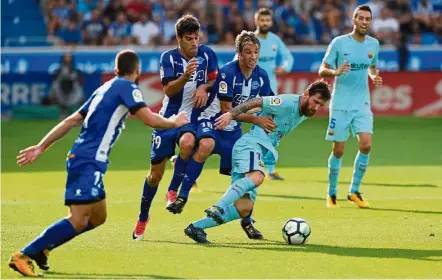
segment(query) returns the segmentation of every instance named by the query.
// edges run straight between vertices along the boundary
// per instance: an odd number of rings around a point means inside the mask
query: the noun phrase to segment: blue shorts
[[[197,129],[196,139],[198,141],[204,138],[211,138],[215,140],[215,147],[212,154],[216,154],[220,156],[220,174],[226,175],[230,176],[232,167],[232,153],[233,147],[237,140],[241,137],[242,133],[241,129],[232,131],[220,131],[214,129],[214,124],[212,121],[204,120],[199,122]]]
[[[350,134],[350,127],[354,137],[358,133],[364,132],[365,133],[373,134],[373,114],[369,108],[368,109],[358,110],[330,110],[329,117],[329,125],[327,130],[326,139],[327,141],[345,142],[348,138]]]
[[[196,126],[193,124],[187,124],[179,128],[166,129],[164,130],[155,129],[152,134],[151,145],[151,151],[150,158],[151,164],[157,164],[161,163],[164,159],[168,159],[172,157],[175,153],[175,148],[181,136],[186,133],[191,133],[194,135],[196,134],[195,129]]]
[[[67,178],[65,194],[65,206],[94,203],[105,199],[106,195],[103,180],[104,173],[102,168],[101,168],[92,160],[74,158],[67,160]]]

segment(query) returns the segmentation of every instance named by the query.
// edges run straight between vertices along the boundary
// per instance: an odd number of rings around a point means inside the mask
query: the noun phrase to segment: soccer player
[[[217,129],[222,129],[232,120],[244,113],[254,108],[262,108],[261,116],[272,116],[277,126],[273,132],[268,133],[259,126],[254,125],[249,133],[242,136],[234,145],[232,157],[232,177],[230,187],[219,201],[212,207],[205,210],[207,217],[190,224],[184,231],[187,236],[199,243],[207,243],[205,229],[229,222],[249,215],[252,210],[257,194],[258,188],[265,179],[263,158],[266,153],[271,152],[276,160],[279,156],[275,148],[283,137],[295,129],[301,122],[310,117],[330,99],[329,85],[322,81],[316,81],[309,86],[302,95],[288,94],[253,99],[237,106],[217,119],[216,124]]]
[[[103,177],[106,172],[111,149],[124,128],[124,121],[129,112],[136,115],[145,125],[157,128],[166,128],[179,127],[189,122],[185,113],[181,113],[168,119],[150,111],[143,100],[142,94],[135,82],[140,72],[140,61],[138,55],[132,50],[123,50],[116,55],[115,62],[115,78],[107,82],[95,91],[85,104],[76,112],[58,124],[36,145],[20,151],[16,162],[21,166],[32,163],[36,160],[55,142],[64,136],[75,126],[82,126],[80,134],[68,154],[67,159],[67,179],[65,195],[65,204],[70,210],[68,217],[62,219],[49,226],[35,239],[19,252],[14,253],[9,260],[9,266],[24,276],[40,276],[35,272],[32,260],[43,270],[50,269],[47,260],[48,252],[69,241],[79,235],[102,225],[106,219],[106,209],[105,192]]]
[[[350,127],[353,134],[358,136],[359,149],[354,162],[354,171],[347,198],[361,208],[369,208],[369,203],[362,198],[360,191],[360,185],[367,168],[369,161],[373,130],[373,114],[370,107],[370,96],[367,75],[371,78],[375,86],[382,86],[382,80],[376,67],[379,51],[379,44],[378,40],[367,35],[372,19],[371,8],[367,5],[361,5],[355,9],[352,20],[353,26],[352,33],[340,36],[333,39],[328,48],[319,71],[320,77],[336,77],[330,104],[329,124],[325,140],[333,141],[333,149],[328,161],[329,178],[327,202],[327,207],[332,208],[338,207],[337,200],[337,192],[338,178],[344,152],[345,143],[349,136]]]
[[[217,58],[213,50],[207,46],[199,44],[199,38],[200,24],[196,18],[190,15],[184,15],[176,22],[176,38],[178,47],[162,53],[160,60],[160,76],[165,95],[160,115],[167,117],[182,112],[186,112],[190,119],[190,123],[177,129],[155,130],[152,135],[151,145],[150,170],[144,182],[139,215],[132,237],[135,240],[142,240],[145,232],[146,226],[150,219],[149,212],[152,203],[165,170],[167,160],[175,154],[175,147],[177,143],[181,152],[176,160],[173,176],[166,196],[168,205],[176,200],[178,188],[183,180],[185,171],[189,164],[193,164],[191,158],[195,145],[196,124],[198,116],[208,100],[207,89],[216,78],[218,66]]]
[[[255,14],[254,18],[256,27],[255,33],[260,41],[261,45],[261,53],[258,64],[261,67],[266,71],[269,76],[272,91],[277,95],[278,93],[278,88],[276,76],[285,74],[291,71],[294,59],[290,51],[277,35],[269,31],[273,25],[272,16],[272,11],[267,8],[260,8]],[[268,178],[272,180],[283,180],[285,179],[276,172],[275,162],[270,153],[264,158],[264,163],[266,166],[268,173]]]
[[[225,112],[249,99],[261,96],[267,96],[272,95],[269,78],[266,72],[261,68],[257,64],[260,52],[260,45],[259,41],[253,32],[247,31],[242,31],[235,40],[236,52],[239,58],[221,67],[214,85],[211,89],[210,105],[205,109],[198,119],[197,139],[198,147],[189,164],[186,170],[185,176],[178,197],[175,202],[169,205],[167,209],[174,214],[181,213],[188,199],[190,189],[201,173],[205,162],[212,153],[221,155],[220,174],[230,175],[231,165],[231,155],[233,146],[237,139],[241,138],[241,121],[251,122],[270,130],[275,127],[270,117],[263,117],[245,114],[240,116],[223,131],[219,131],[214,130],[214,121],[219,115],[220,109]]]

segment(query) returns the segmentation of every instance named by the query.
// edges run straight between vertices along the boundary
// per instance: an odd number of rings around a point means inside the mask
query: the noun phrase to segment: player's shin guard
[[[238,180],[237,180],[231,184],[229,188],[225,193],[218,203],[214,204],[224,209],[225,208],[232,204],[237,200],[243,196],[246,192],[251,190],[256,187],[254,183],[250,178],[246,177],[243,178]]]
[[[158,189],[158,186],[150,186],[147,180],[147,178],[144,183],[143,189],[143,193],[140,205],[139,221],[146,222],[149,216],[149,212],[151,205],[152,202],[155,196]]]
[[[348,193],[354,193],[359,192],[361,182],[368,166],[369,162],[370,154],[366,154],[359,152],[358,153],[355,159],[354,166],[354,170],[350,188]]]
[[[181,184],[184,178],[185,174],[189,161],[190,160],[183,160],[179,154],[178,156],[175,163],[173,176],[171,182],[169,186],[168,191],[172,190],[176,192]]]
[[[328,161],[328,175],[329,179],[328,192],[329,196],[337,195],[337,191],[338,179],[341,166],[342,162],[342,157],[340,158],[336,158],[332,152],[331,154]]]
[[[181,188],[179,193],[179,197],[186,198],[189,196],[189,193],[193,185],[196,181],[200,175],[203,169],[205,163],[203,161],[202,163],[195,161],[193,157],[189,160],[189,162],[186,169],[185,176],[183,180]]]
[[[47,249],[51,250],[63,244],[72,239],[79,234],[83,232],[77,233],[70,221],[66,219],[62,219],[54,223],[47,228],[35,239],[25,247],[22,251],[23,254],[31,258],[32,258]]]

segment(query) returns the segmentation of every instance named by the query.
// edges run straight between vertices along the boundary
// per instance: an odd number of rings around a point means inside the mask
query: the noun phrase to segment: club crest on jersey
[[[260,85],[258,81],[253,81],[252,84],[252,90],[254,90],[258,88],[259,88]]]
[[[281,98],[277,97],[271,97],[270,100],[270,105],[279,106],[282,102]]]
[[[328,135],[333,136],[334,134],[334,130],[329,130]]]
[[[228,93],[227,92],[227,83],[225,81],[221,81],[219,84],[219,93],[224,94]]]
[[[373,57],[373,52],[371,51],[368,52],[368,56],[371,60]]]
[[[226,74],[224,73],[221,74],[222,79],[225,79],[226,78]]]
[[[140,90],[138,89],[134,89],[132,93],[133,98],[135,102],[139,103],[140,102],[144,102],[143,96]]]
[[[277,50],[277,46],[276,45],[272,45],[272,50],[275,51]]]
[[[203,63],[205,59],[201,57],[196,57],[195,59],[197,60],[198,64],[202,64]]]

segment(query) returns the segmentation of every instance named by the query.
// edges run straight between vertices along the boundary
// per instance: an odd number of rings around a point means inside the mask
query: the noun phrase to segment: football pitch
[[[191,194],[190,201],[181,215],[173,215],[166,211],[164,198],[172,173],[171,169],[167,170],[151,210],[151,219],[142,242],[132,242],[131,234],[137,218],[142,184],[149,166],[149,150],[151,130],[132,120],[127,122],[126,130],[112,151],[110,166],[104,180],[107,194],[108,218],[104,225],[52,251],[49,260],[52,269],[45,274],[45,278],[156,278],[160,279],[191,278],[442,278],[442,118],[376,118],[370,165],[361,188],[364,198],[370,202],[372,209],[359,209],[345,200],[351,178],[353,162],[357,147],[355,138],[348,142],[341,172],[338,197],[339,209],[327,209],[325,205],[327,174],[326,164],[332,145],[324,140],[327,121],[324,117],[307,121],[288,137],[283,139],[280,148],[279,172],[287,179],[283,182],[266,181],[260,188],[254,214],[256,226],[264,234],[266,241],[252,241],[248,239],[237,221],[206,231],[212,244],[204,245],[196,244],[184,235],[183,230],[189,223],[203,217],[203,210],[217,201],[229,185],[229,178],[218,174],[217,167],[219,158],[215,156],[209,160],[198,182],[202,192]],[[65,155],[78,134],[76,129],[54,146],[33,165],[22,168],[16,166],[15,157],[18,150],[37,142],[56,122],[12,121],[2,123],[2,139],[1,275],[2,279],[22,277],[9,269],[7,263],[10,254],[20,249],[40,233],[48,225],[66,215],[67,209],[63,204],[65,177]],[[304,246],[289,246],[284,243],[281,233],[282,224],[291,217],[301,217],[308,221],[312,229],[309,242]]]

